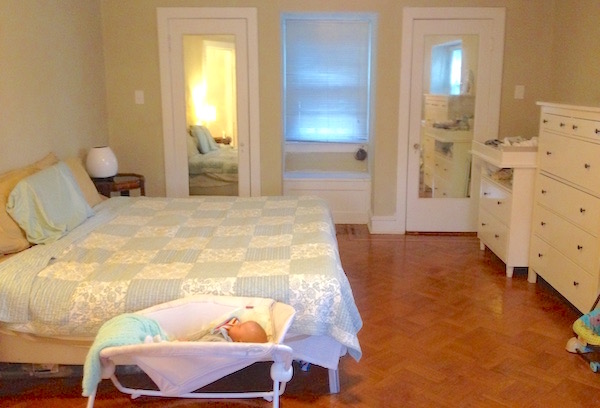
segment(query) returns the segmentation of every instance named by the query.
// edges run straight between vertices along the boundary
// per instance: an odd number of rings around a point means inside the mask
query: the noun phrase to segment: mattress
[[[330,338],[343,345],[356,360],[361,358],[361,350],[357,335],[362,323],[349,283],[341,265],[334,228],[328,208],[323,200],[313,197],[198,197],[181,199],[137,197],[114,197],[94,207],[95,215],[53,244],[35,246],[0,263],[0,320],[7,327],[44,336],[67,337],[93,337],[103,322],[121,313],[132,312],[175,299],[200,294],[258,297],[267,297],[291,305],[297,313],[288,334]]]

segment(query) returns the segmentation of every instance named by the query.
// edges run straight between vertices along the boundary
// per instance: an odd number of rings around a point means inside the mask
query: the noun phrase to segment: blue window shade
[[[371,71],[371,20],[367,18],[359,19],[327,18],[319,19],[315,18],[305,19],[287,16],[283,18],[284,74],[284,123],[286,141],[309,142],[351,142],[360,143],[368,140]]]

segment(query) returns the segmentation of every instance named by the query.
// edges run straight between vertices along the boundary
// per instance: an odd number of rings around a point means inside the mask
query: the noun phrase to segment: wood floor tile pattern
[[[345,356],[340,363],[341,394],[328,395],[327,371],[316,366],[306,373],[296,367],[294,376],[281,400],[282,408],[311,406],[319,407],[600,407],[600,374],[594,374],[584,360],[565,351],[565,343],[572,334],[572,323],[581,315],[544,282],[528,284],[525,270],[517,270],[513,279],[505,278],[503,263],[489,251],[480,251],[478,241],[474,236],[422,235],[369,235],[365,226],[339,225],[337,229],[341,258],[365,324],[358,336],[364,353],[359,363]],[[84,407],[85,399],[80,396],[80,376],[56,379],[0,379],[0,407]],[[266,407],[271,405],[262,399],[211,401],[143,397],[133,400],[119,392],[105,379],[99,389],[95,407]],[[213,389],[236,386],[268,385],[268,365],[256,365],[214,384]],[[147,381],[142,374],[124,378],[135,384]]]

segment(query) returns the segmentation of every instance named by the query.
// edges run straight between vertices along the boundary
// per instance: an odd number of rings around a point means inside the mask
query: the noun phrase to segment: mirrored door
[[[237,177],[237,196],[256,196],[261,194],[258,83],[258,55],[257,14],[255,8],[187,8],[157,8],[160,66],[163,133],[165,160],[165,184],[167,197],[184,197],[190,194],[189,154],[194,152],[193,143],[197,143],[198,149],[214,151],[216,143],[220,150],[236,151],[237,166],[232,165],[227,176],[213,170],[218,182]],[[196,126],[197,136],[191,139],[190,126]],[[194,61],[192,66],[184,64],[190,59]],[[189,47],[194,48],[188,56]],[[221,191],[212,194],[225,194]]]
[[[426,35],[424,39],[423,84],[423,105],[421,123],[419,185],[419,198],[443,199],[448,198],[466,198],[470,197],[471,165],[470,145],[473,139],[474,115],[478,54],[479,35]]]
[[[490,60],[493,52],[491,22],[487,20],[417,20],[414,24],[412,56],[411,97],[410,103],[406,231],[453,232],[476,231],[477,199],[473,187],[473,175],[471,171],[471,142],[478,132],[484,133],[483,127],[479,122],[487,122],[490,107],[488,103],[491,75]]]
[[[188,160],[189,188],[189,195],[238,195],[239,168],[238,151],[236,75],[236,58],[235,37],[231,35],[183,35],[183,41],[185,88],[185,94]]]

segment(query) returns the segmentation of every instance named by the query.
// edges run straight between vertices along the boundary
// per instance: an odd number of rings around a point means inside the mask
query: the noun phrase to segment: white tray
[[[537,165],[537,146],[491,146],[478,141],[473,141],[471,153],[475,156],[480,158],[489,163],[501,168],[535,168]]]

